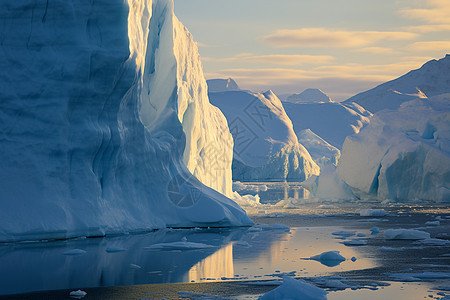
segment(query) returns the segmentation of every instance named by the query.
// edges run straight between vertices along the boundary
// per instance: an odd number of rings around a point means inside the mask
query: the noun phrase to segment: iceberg
[[[229,127],[234,139],[234,152],[232,168],[233,180],[245,181],[266,180],[275,180],[306,181],[309,177],[320,174],[320,168],[312,159],[310,155],[303,145],[299,143],[291,122],[285,111],[281,102],[275,94],[271,91],[262,94],[248,91],[227,91],[225,92],[210,92],[209,96],[212,104],[220,108],[227,119]]]
[[[354,191],[362,196],[377,197],[381,200],[389,199],[397,201],[421,201],[426,200],[438,202],[450,202],[450,94],[439,95],[425,100],[419,99],[403,103],[398,110],[384,110],[375,114],[369,126],[365,127],[358,135],[347,138],[343,147],[337,171],[341,177]]]
[[[342,149],[343,144],[346,137],[357,133],[370,122],[372,114],[356,103],[346,104],[331,102],[302,102],[298,103],[284,102],[283,105],[287,114],[292,121],[295,133],[300,136],[303,130],[309,129],[328,143],[338,149]]]
[[[173,0],[121,1],[98,1],[73,4],[69,1],[36,2],[24,0],[3,4],[0,13],[2,21],[2,46],[0,76],[0,241],[58,238],[68,238],[76,236],[102,236],[107,234],[155,229],[169,226],[182,227],[205,226],[236,226],[253,224],[243,210],[226,196],[232,196],[231,162],[233,141],[223,114],[208,102],[207,88],[197,48],[192,36],[173,14]]]
[[[219,92],[232,91],[236,91],[240,90],[239,86],[237,84],[232,78],[227,78],[229,79],[213,79],[207,80],[208,90],[208,92]]]
[[[315,89],[309,88],[298,94],[293,94],[287,97],[286,101],[288,102],[297,103],[305,103],[309,102],[322,103],[333,102],[329,96],[325,93],[319,89]]]
[[[450,56],[448,53],[444,58],[437,60],[431,60],[426,63],[419,69],[413,70],[398,78],[380,85],[370,90],[358,94],[343,102],[349,104],[355,102],[362,106],[373,113],[386,109],[396,109],[400,107],[402,103],[418,99],[426,99],[429,97],[450,93]]]

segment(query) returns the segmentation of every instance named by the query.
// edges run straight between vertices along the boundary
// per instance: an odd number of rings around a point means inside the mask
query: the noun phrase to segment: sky
[[[270,89],[279,95],[297,93],[307,88],[319,88],[336,101],[342,101],[356,94],[398,77],[413,69],[417,69],[428,60],[441,58],[450,52],[450,0],[178,0],[174,0],[176,15],[192,34],[199,47],[206,79],[231,77],[244,89],[260,92]]]

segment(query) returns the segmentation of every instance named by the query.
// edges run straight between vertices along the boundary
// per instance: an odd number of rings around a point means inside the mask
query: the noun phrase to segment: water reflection
[[[332,231],[341,228],[317,227],[310,230],[303,228],[292,228],[290,232],[266,228],[261,231],[248,230],[248,228],[188,230],[165,230],[144,234],[92,239],[85,239],[43,243],[19,243],[0,246],[0,294],[24,293],[32,291],[130,285],[154,283],[197,282],[212,280],[275,278],[284,272],[294,276],[308,276],[325,275],[334,272],[367,268],[375,266],[371,260],[357,253],[355,248],[347,247],[331,236]],[[338,266],[330,268],[315,261],[301,259],[331,250],[337,250],[348,259]],[[215,246],[210,248],[191,250],[171,250],[157,251],[144,249],[158,243],[169,243],[181,241],[205,244]],[[354,262],[348,260],[354,256],[359,259]]]

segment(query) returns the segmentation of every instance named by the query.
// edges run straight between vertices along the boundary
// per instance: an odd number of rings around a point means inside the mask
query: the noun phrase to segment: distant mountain
[[[394,80],[382,84],[370,90],[358,94],[343,102],[348,103],[355,102],[374,113],[384,109],[396,109],[400,107],[401,103],[417,99],[426,99],[433,96],[450,93],[450,56],[448,53],[445,57],[439,60],[432,60],[427,62],[419,69],[413,70],[402,76]]]
[[[264,180],[288,180],[303,181],[314,175],[319,175],[320,169],[303,145],[299,143],[291,121],[287,115],[280,100],[271,90],[262,94],[248,91],[225,91],[227,92],[209,93],[210,102],[216,106],[224,113],[234,140],[234,152],[232,168],[233,179],[241,181]]]
[[[303,93],[290,95],[286,100],[287,102],[298,103],[308,103],[312,102],[317,103],[322,103],[333,102],[330,98],[329,96],[319,89],[311,89],[311,88],[303,91]]]
[[[217,92],[232,91],[236,91],[240,90],[239,86],[237,84],[233,79],[229,78],[227,79],[215,79],[207,80],[208,90],[210,92]]]
[[[366,125],[370,122],[371,113],[367,111],[356,103],[350,104],[345,104],[333,102],[323,103],[296,103],[284,102],[283,104],[287,114],[292,121],[297,137],[302,130],[309,129],[322,138],[327,142],[336,148],[341,149],[346,137],[358,133]]]

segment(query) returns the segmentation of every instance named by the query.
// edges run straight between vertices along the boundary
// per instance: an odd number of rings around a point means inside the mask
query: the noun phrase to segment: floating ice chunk
[[[344,237],[348,237],[353,236],[356,234],[356,231],[336,231],[338,232],[333,232],[332,235]]]
[[[181,242],[161,243],[156,244],[146,247],[143,248],[146,250],[194,250],[203,249],[214,248],[215,246],[205,244],[201,243],[190,242],[184,241],[179,241]]]
[[[70,249],[72,250],[68,250],[63,253],[65,255],[75,256],[78,255],[82,255],[86,253],[86,251],[81,249]]]
[[[322,289],[312,285],[302,280],[297,280],[290,277],[285,277],[282,285],[260,297],[259,300],[267,300],[290,299],[315,300],[327,299],[327,292]]]
[[[365,237],[366,235],[363,233],[359,233],[355,236],[361,237]]]
[[[406,249],[405,247],[396,248],[394,247],[389,247],[384,246],[380,247],[380,250],[383,251],[402,251]]]
[[[128,250],[123,248],[117,247],[107,247],[105,251],[109,253],[115,253],[127,251]]]
[[[389,240],[414,240],[429,239],[431,235],[427,232],[411,229],[389,229],[385,231],[385,238]]]
[[[78,291],[74,291],[70,292],[70,297],[78,299],[80,299],[86,296],[87,294],[87,293],[81,290],[76,290]]]
[[[365,240],[351,240],[342,242],[340,242],[346,246],[358,246],[367,245],[367,241]]]
[[[386,216],[387,214],[387,212],[383,209],[361,209],[360,212],[360,216],[366,217],[371,216],[375,217]]]
[[[324,252],[321,254],[310,257],[309,259],[318,261],[324,265],[328,266],[329,267],[333,267],[338,265],[342,262],[346,260],[341,254],[340,256],[340,251],[326,251],[328,252]]]
[[[375,235],[379,233],[380,231],[378,227],[374,227],[370,229],[372,235]]]
[[[186,291],[181,291],[177,293],[181,298],[196,299],[200,298],[201,299],[214,299],[214,298],[207,295],[206,294],[194,293]]]
[[[450,241],[448,240],[432,238],[428,238],[423,240],[418,241],[418,243],[430,246],[440,246],[449,245],[450,243]]]
[[[436,220],[438,221],[428,221],[424,224],[426,225],[431,226],[440,226],[440,221]]]

